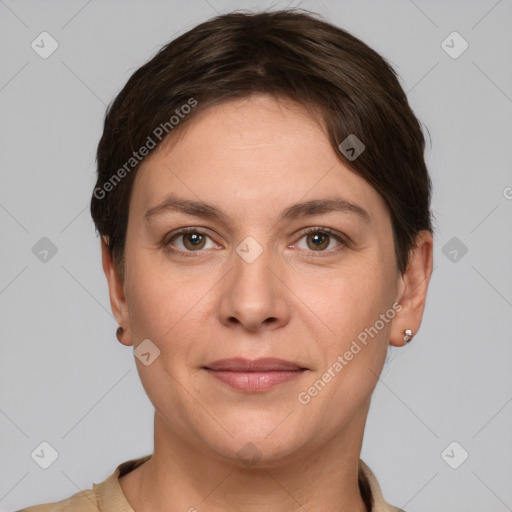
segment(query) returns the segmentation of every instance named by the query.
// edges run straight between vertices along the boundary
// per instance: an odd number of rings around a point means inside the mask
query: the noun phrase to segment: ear
[[[117,338],[124,345],[129,346],[133,344],[132,335],[130,328],[130,324],[128,310],[125,297],[124,286],[124,282],[118,274],[115,267],[112,257],[108,248],[108,237],[101,236],[102,265],[108,284],[111,308],[114,315],[118,323],[123,329],[123,334]]]
[[[400,276],[399,293],[396,300],[401,304],[402,308],[394,318],[390,335],[390,344],[397,347],[405,345],[404,336],[404,332],[407,328],[412,330],[413,336],[417,334],[421,324],[426,300],[426,295],[432,272],[433,264],[433,238],[431,232],[424,230],[418,233],[415,246],[411,251],[410,256],[409,263],[404,273]]]

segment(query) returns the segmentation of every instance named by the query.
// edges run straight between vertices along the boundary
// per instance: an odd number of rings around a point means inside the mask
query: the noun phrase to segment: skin
[[[323,127],[298,104],[261,95],[208,108],[189,121],[182,131],[147,157],[138,171],[130,204],[125,253],[125,276],[120,279],[102,238],[103,267],[108,281],[112,309],[124,332],[121,343],[136,347],[145,339],[150,339],[161,353],[148,367],[135,358],[141,381],[155,409],[154,454],[148,462],[119,479],[123,491],[135,511],[185,511],[191,509],[214,511],[317,511],[332,510],[358,512],[366,510],[358,489],[357,471],[368,407],[390,344],[402,347],[405,329],[419,330],[432,268],[432,235],[421,231],[407,270],[402,276],[396,268],[390,214],[381,195],[340,160],[329,143]],[[217,359],[234,357],[255,358],[278,357],[308,368],[295,379],[262,392],[248,393],[236,390],[212,377],[203,367]],[[402,308],[307,405],[296,398],[322,376],[359,334],[398,302]],[[279,221],[280,212],[299,201],[340,197],[367,210],[369,221],[353,213],[337,211]],[[172,211],[145,218],[146,211],[162,202],[169,193],[184,199],[206,202],[225,212],[227,219],[219,220]],[[250,235],[263,250],[256,260],[248,264],[235,250]],[[329,227],[345,238],[346,244],[327,234],[320,252],[304,229]],[[169,236],[182,227],[194,227],[207,234],[204,248],[194,251],[189,235]],[[251,468],[236,455],[248,442],[255,446],[259,459]],[[170,252],[160,242],[169,242],[179,253]]]

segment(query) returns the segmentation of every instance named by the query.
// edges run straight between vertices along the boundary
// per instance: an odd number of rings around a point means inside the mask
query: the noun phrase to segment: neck
[[[367,512],[358,484],[359,459],[367,409],[341,432],[310,450],[306,447],[300,450],[300,456],[293,456],[280,463],[263,461],[253,468],[245,468],[213,454],[208,454],[172,433],[159,415],[155,413],[155,452],[149,461],[119,479],[123,492],[134,510],[138,512],[151,512],[156,511],[175,512],[207,510],[211,512],[237,512],[242,509],[247,512],[277,512],[301,510],[331,510],[339,512]]]

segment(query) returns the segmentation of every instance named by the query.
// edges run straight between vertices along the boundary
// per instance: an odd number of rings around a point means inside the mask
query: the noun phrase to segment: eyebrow
[[[339,197],[319,199],[311,200],[294,204],[282,211],[279,217],[279,221],[292,219],[334,212],[349,213],[354,214],[366,222],[370,222],[371,218],[367,210],[356,204]],[[145,220],[165,212],[173,211],[182,213],[193,216],[208,218],[224,221],[228,220],[230,216],[216,207],[205,202],[179,198],[171,194],[165,198],[162,202],[146,211],[144,215]]]

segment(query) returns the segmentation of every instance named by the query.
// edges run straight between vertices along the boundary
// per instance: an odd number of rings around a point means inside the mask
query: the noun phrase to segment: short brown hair
[[[107,110],[103,133],[97,151],[97,181],[91,201],[91,212],[97,231],[108,238],[108,245],[120,274],[124,276],[124,252],[130,196],[139,161],[138,149],[153,147],[193,118],[196,112],[225,101],[262,93],[297,101],[313,112],[319,112],[331,143],[342,161],[374,187],[386,202],[391,215],[397,268],[404,273],[417,233],[422,230],[433,231],[430,207],[431,183],[424,159],[425,142],[420,124],[412,111],[394,70],[379,54],[351,34],[304,10],[288,9],[279,11],[250,13],[234,12],[216,17],[199,25],[167,44],[148,62],[135,72]],[[356,159],[348,158],[338,147],[350,134],[363,142],[365,149]]]

